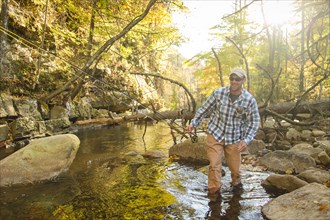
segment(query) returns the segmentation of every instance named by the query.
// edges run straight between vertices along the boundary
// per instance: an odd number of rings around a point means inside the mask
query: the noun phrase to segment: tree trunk
[[[2,77],[6,75],[6,71],[4,71],[3,61],[5,58],[5,48],[7,44],[7,36],[5,32],[4,31],[0,31],[0,77]],[[1,16],[1,27],[7,29],[8,27],[8,1],[10,0],[2,0],[1,11],[0,18]]]
[[[87,49],[88,51],[88,56],[91,57],[92,53],[93,40],[95,24],[95,13],[97,4],[97,0],[93,0],[92,5],[92,10],[91,14],[90,27],[88,41]],[[71,96],[71,99],[73,99],[79,92],[83,86],[85,82],[85,78],[88,70],[90,69],[86,69],[81,75],[79,78],[77,86],[73,89]],[[95,69],[97,65],[98,64],[95,64]]]
[[[96,10],[97,10],[96,8],[98,0],[93,0],[92,5],[92,10],[91,14],[90,27],[88,41],[87,49],[88,51],[88,55],[91,56],[92,54],[93,39],[94,35],[95,23],[95,18]]]
[[[33,90],[35,89],[35,88],[39,83],[40,74],[41,62],[44,44],[45,39],[46,27],[47,23],[48,7],[48,0],[46,0],[46,6],[44,20],[42,31],[42,39],[40,47],[38,49],[39,54],[37,66],[37,73],[35,81],[32,86]]]
[[[304,74],[305,54],[305,46],[304,48],[305,40],[305,31],[304,22],[305,16],[304,1],[301,1],[301,9],[302,7],[301,16],[301,55],[300,68],[299,85],[299,91],[301,95],[304,91]]]

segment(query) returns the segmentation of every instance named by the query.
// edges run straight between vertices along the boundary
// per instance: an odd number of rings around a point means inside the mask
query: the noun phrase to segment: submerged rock
[[[79,138],[72,134],[66,134],[62,135],[58,135],[34,140],[28,145],[0,161],[0,186],[6,186],[23,183],[23,184],[36,182],[50,179],[55,177],[67,170],[73,161],[79,148],[80,142]]]
[[[166,154],[159,150],[149,150],[147,151],[143,154],[142,155],[143,157],[150,158],[166,158],[167,156]]]

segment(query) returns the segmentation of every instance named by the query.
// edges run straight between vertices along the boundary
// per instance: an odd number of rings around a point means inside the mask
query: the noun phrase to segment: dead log
[[[181,119],[186,121],[191,120],[194,116],[194,112],[182,110],[172,110],[174,111],[169,111],[150,113],[139,113],[122,117],[108,118],[103,118],[87,120],[79,121],[76,122],[75,125],[101,124],[117,124],[125,122],[129,122],[146,121],[146,120],[153,121],[170,120],[174,120]],[[327,111],[330,111],[330,99],[325,99],[309,102],[304,102],[300,103],[296,109],[296,113],[308,113],[314,115],[318,114],[323,115],[328,115]],[[259,109],[260,115],[263,116],[272,115],[273,117],[277,117],[282,120],[286,120],[286,118],[282,115],[291,114],[290,110],[297,104],[294,102],[286,102],[282,103],[277,103],[269,105],[266,109],[263,107]],[[301,123],[293,122],[297,125],[306,125]],[[287,119],[288,122],[293,123],[291,119]]]
[[[194,114],[195,113],[187,111],[181,110],[175,110],[171,111],[166,111],[162,112],[150,113],[145,114],[139,113],[134,115],[124,116],[124,120],[129,121],[137,121],[147,119],[158,121],[162,120],[171,119],[180,119],[189,120],[193,118]]]
[[[308,113],[313,115],[318,114],[322,114],[320,115],[326,114],[327,111],[330,111],[330,99],[321,99],[323,100],[319,100],[307,102],[301,102],[296,108],[294,112],[291,111],[296,104],[295,102],[287,102],[270,104],[267,108],[272,111],[277,113],[278,114],[297,114]],[[261,116],[265,113],[264,109],[259,109]]]
[[[75,125],[79,126],[88,125],[96,124],[103,125],[103,124],[106,125],[118,124],[125,121],[124,120],[122,117],[116,117],[114,118],[101,118],[85,120],[80,120],[75,122]]]
[[[125,116],[123,120],[130,121],[136,121],[143,120],[147,118],[158,121],[158,120],[173,119],[178,119],[191,120],[194,116],[194,112],[187,111],[181,110],[174,110],[170,111],[151,113],[145,114],[139,113],[135,115]],[[296,109],[294,113],[299,114],[307,113],[314,115],[318,114],[323,115],[328,115],[327,111],[330,111],[330,99],[322,99],[324,100],[319,100],[308,102],[301,102]],[[284,102],[282,103],[277,103],[271,104],[266,108],[259,108],[260,116],[264,116],[270,113],[264,110],[267,109],[280,115],[291,114],[290,110],[297,104],[294,102]]]

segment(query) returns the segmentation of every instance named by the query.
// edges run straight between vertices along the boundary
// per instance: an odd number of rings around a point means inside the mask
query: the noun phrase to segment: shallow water
[[[233,195],[229,189],[230,176],[227,167],[223,167],[227,173],[223,180],[223,187],[222,198],[214,202],[210,202],[207,196],[207,177],[201,170],[202,165],[193,165],[174,162],[167,158],[163,159],[145,159],[138,155],[143,154],[147,150],[159,150],[167,154],[173,143],[169,128],[162,123],[147,126],[144,142],[142,138],[144,131],[144,126],[131,124],[109,127],[100,127],[79,130],[76,134],[81,140],[80,148],[74,161],[67,173],[49,182],[31,185],[0,188],[0,219],[153,219],[263,219],[261,212],[261,207],[270,200],[270,196],[263,189],[259,183],[270,174],[263,172],[255,172],[243,169],[242,176],[244,187],[243,194]]]

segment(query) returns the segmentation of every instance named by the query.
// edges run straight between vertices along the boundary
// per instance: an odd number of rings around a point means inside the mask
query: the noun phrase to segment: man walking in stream
[[[210,199],[220,197],[221,183],[222,159],[224,154],[228,167],[231,172],[231,184],[233,192],[242,190],[242,185],[240,173],[241,153],[253,139],[259,127],[260,119],[257,103],[254,97],[242,87],[246,79],[246,72],[240,68],[234,68],[230,74],[230,86],[219,88],[214,91],[197,111],[190,125],[186,128],[189,133],[197,128],[200,123],[206,116],[210,115],[208,126],[206,142],[207,149],[206,149],[209,162],[208,181],[208,194]]]

